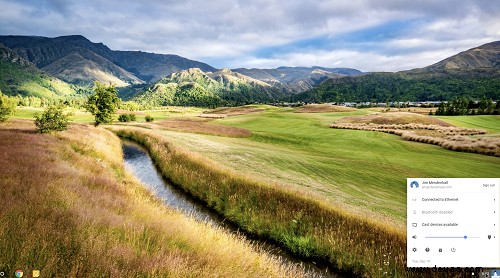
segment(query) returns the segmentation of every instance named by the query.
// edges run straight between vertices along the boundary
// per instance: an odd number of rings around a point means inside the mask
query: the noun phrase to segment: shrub
[[[72,114],[63,112],[63,108],[60,106],[51,106],[47,108],[44,111],[41,116],[35,114],[35,123],[38,132],[43,133],[49,133],[53,131],[62,131],[68,129],[69,118]]]
[[[121,114],[118,118],[118,119],[120,122],[124,122],[135,121],[136,119],[136,115],[134,114]]]
[[[13,114],[16,108],[17,103],[16,99],[12,98],[9,97],[4,95],[0,92],[0,122],[3,122],[7,120],[9,116]]]
[[[153,122],[154,120],[154,118],[152,116],[148,115],[145,116],[145,121],[148,122]]]

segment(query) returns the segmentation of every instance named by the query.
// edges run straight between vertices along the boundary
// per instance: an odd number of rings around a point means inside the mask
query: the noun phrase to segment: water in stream
[[[228,231],[241,234],[236,227],[227,222],[217,214],[181,190],[177,189],[165,179],[161,175],[152,161],[146,149],[132,141],[122,140],[124,159],[126,168],[130,171],[158,197],[167,205],[181,212],[198,220],[207,222],[215,226],[224,228]],[[311,277],[341,277],[330,271],[327,267],[321,266],[311,261],[306,261],[286,252],[280,247],[262,240],[253,239],[243,233],[243,235],[248,237],[250,241],[254,242],[273,255],[279,257],[285,264],[298,264],[304,266]]]

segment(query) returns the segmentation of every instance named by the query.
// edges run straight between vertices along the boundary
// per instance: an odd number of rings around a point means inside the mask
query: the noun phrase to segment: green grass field
[[[474,128],[487,130],[490,133],[500,133],[500,115],[491,116],[487,115],[480,115],[478,116],[436,116],[436,117],[449,123],[453,125],[470,128]]]
[[[265,112],[225,118],[212,121],[216,123],[250,129],[253,135],[248,138],[232,138],[174,131],[157,131],[173,142],[210,158],[224,165],[261,180],[272,181],[301,190],[353,211],[369,215],[384,220],[389,219],[395,226],[404,227],[406,210],[406,190],[405,186],[407,177],[497,177],[500,172],[500,158],[481,155],[449,151],[436,146],[402,140],[399,136],[367,131],[329,129],[327,125],[339,118],[347,116],[368,113],[364,110],[346,113],[293,113],[290,108],[278,109],[273,108]],[[494,116],[473,118],[480,124],[484,122],[492,126],[492,130],[496,129]]]

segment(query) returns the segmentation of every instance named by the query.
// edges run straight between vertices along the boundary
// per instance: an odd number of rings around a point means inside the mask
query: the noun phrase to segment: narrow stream
[[[124,156],[125,166],[131,172],[144,184],[151,190],[167,205],[179,211],[200,221],[207,222],[217,227],[221,227],[233,233],[237,233],[246,237],[252,242],[257,244],[271,254],[281,259],[282,263],[289,264],[300,265],[304,267],[310,277],[342,277],[334,273],[332,273],[330,269],[314,262],[301,259],[289,253],[277,245],[258,239],[251,238],[251,236],[241,232],[237,227],[226,221],[218,214],[190,196],[172,185],[163,177],[154,164],[149,155],[147,149],[132,141],[128,140],[122,140],[122,147]]]

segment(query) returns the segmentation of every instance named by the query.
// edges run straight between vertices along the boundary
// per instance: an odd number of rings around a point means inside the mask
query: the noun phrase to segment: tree
[[[479,102],[479,105],[477,113],[479,115],[485,115],[493,114],[495,111],[495,105],[490,97],[490,99],[487,99],[483,96]]]
[[[69,122],[69,118],[72,114],[63,112],[63,106],[50,106],[45,109],[41,116],[35,114],[35,124],[37,127],[37,131],[41,133],[49,133],[53,131],[62,131],[67,129]]]
[[[436,112],[435,111],[435,115],[446,115],[447,105],[445,102],[441,102],[439,105],[439,106]]]
[[[500,115],[500,100],[497,100],[494,112],[492,113],[495,115]]]
[[[495,108],[495,104],[493,102],[491,98],[487,100],[487,106],[486,104],[485,114],[492,114]]]
[[[457,98],[453,99],[449,107],[449,112],[448,110],[447,115],[466,115],[470,112],[468,111],[469,101],[465,97],[463,98]]]
[[[88,99],[85,105],[86,110],[91,113],[95,116],[95,127],[102,123],[111,123],[113,120],[113,116],[118,108],[120,104],[120,100],[117,95],[117,91],[114,86],[115,85],[110,84],[109,86],[104,85],[97,81],[95,82],[94,93]]]
[[[9,116],[13,114],[15,111],[17,104],[17,102],[15,98],[11,98],[7,96],[2,94],[0,90],[0,122],[3,122],[7,120]]]

